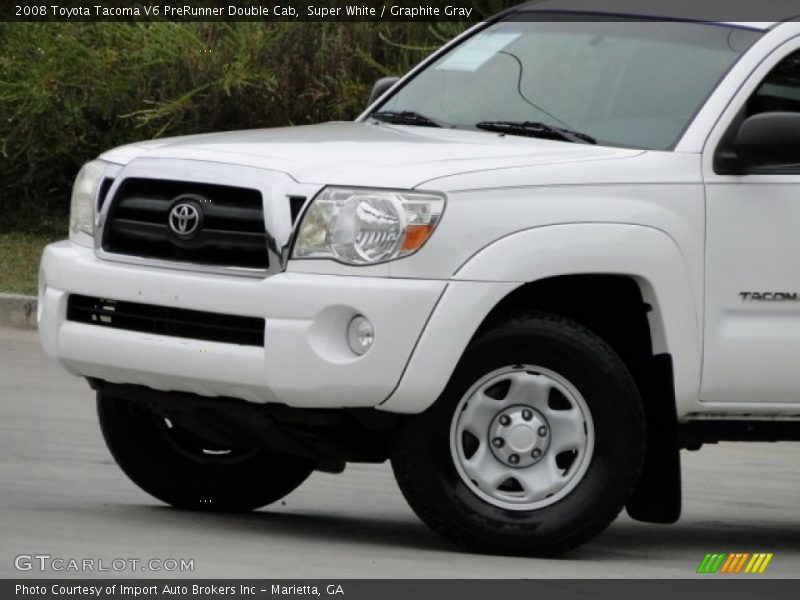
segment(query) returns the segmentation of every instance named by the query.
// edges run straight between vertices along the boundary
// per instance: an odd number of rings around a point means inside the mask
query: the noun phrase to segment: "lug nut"
[[[528,421],[530,421],[533,417],[533,413],[529,410],[523,410],[522,415],[523,420]]]
[[[540,457],[542,455],[542,451],[541,450],[537,448],[532,451],[532,458],[536,459]]]
[[[509,462],[513,465],[519,464],[520,458],[517,454],[513,454],[509,456]]]
[[[501,448],[503,447],[505,443],[503,439],[498,437],[497,437],[492,440],[492,445],[496,448]]]
[[[546,427],[545,426],[541,426],[538,430],[538,433],[540,437],[544,437],[548,435],[548,431]]]
[[[511,422],[511,420],[509,416],[505,415],[501,415],[499,419],[499,421],[500,425],[504,426],[508,426]]]

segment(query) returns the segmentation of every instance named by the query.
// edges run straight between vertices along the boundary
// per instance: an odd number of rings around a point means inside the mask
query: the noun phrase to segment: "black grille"
[[[101,210],[104,204],[109,191],[114,182],[114,178],[104,178],[101,183],[99,187],[97,198],[97,211]]]
[[[138,178],[124,180],[115,195],[107,217],[102,249],[111,253],[212,266],[267,269],[269,264],[262,198],[257,190],[199,183]],[[194,236],[179,236],[169,226],[169,214],[175,205],[187,202],[195,207],[201,216],[201,225]]]
[[[265,319],[261,318],[239,316],[104,299],[71,294],[68,299],[67,310],[67,319],[71,321],[118,329],[200,340],[252,346],[264,346]]]

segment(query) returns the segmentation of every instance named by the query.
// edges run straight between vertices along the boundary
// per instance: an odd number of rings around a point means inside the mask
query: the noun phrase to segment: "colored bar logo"
[[[696,570],[697,574],[763,574],[775,553],[707,553]]]

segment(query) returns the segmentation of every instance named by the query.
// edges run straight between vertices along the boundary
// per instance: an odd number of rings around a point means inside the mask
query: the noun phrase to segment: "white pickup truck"
[[[42,259],[38,319],[42,344],[68,371],[87,379],[96,393],[100,423],[110,450],[127,476],[153,496],[179,508],[224,511],[256,509],[284,497],[316,470],[339,473],[348,461],[391,462],[400,488],[418,516],[437,532],[473,551],[549,556],[582,544],[606,528],[625,507],[634,519],[665,523],[678,519],[681,503],[679,450],[721,441],[797,440],[800,426],[800,23],[662,22],[637,19],[538,19],[538,3],[518,7],[480,24],[441,49],[402,79],[378,82],[369,109],[354,122],[160,139],[116,148],[83,166],[74,186],[69,240],[48,246]]]

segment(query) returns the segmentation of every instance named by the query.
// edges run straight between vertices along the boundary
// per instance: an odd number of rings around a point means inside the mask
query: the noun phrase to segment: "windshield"
[[[414,115],[446,127],[469,129],[489,129],[484,125],[510,122],[525,125],[530,135],[538,136],[531,123],[578,132],[604,145],[661,150],[673,148],[701,106],[734,62],[761,36],[760,32],[713,24],[630,21],[598,22],[530,22],[519,18],[494,24],[461,43],[418,74],[372,114]],[[518,126],[511,134],[523,132]]]

